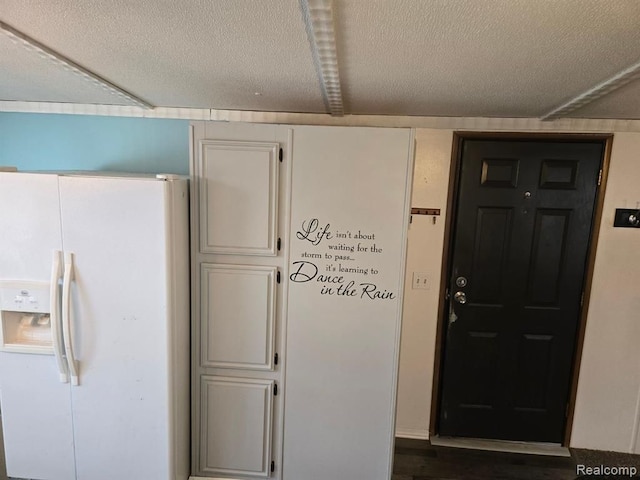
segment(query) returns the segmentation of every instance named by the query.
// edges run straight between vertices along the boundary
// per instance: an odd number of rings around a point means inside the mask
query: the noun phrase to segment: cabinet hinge
[[[281,147],[279,150],[279,161],[282,162],[283,160],[283,150]]]
[[[275,396],[279,395],[278,394],[278,388],[277,383],[274,383],[273,390],[274,397]]]
[[[273,461],[271,462],[270,471],[273,473],[275,470],[275,462]]]
[[[599,172],[597,185],[600,186],[601,184],[603,172],[602,168],[601,170],[600,168]]]
[[[277,240],[277,250],[280,251],[281,249],[281,240],[280,236]]]
[[[276,352],[274,356],[274,365],[278,365],[279,357],[278,353]]]
[[[276,280],[279,285],[281,282],[281,276],[280,271],[277,271]]]

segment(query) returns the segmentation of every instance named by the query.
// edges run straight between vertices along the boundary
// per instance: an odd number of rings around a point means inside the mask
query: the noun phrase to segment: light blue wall
[[[50,114],[6,113],[0,112],[0,166],[16,166],[20,170],[103,170],[148,173],[166,173],[189,174],[188,120],[180,120]]]

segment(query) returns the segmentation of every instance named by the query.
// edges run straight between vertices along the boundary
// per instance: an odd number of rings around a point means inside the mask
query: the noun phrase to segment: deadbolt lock
[[[460,291],[459,291],[454,294],[454,299],[457,303],[464,304],[467,302],[466,294],[464,292]]]
[[[466,278],[462,276],[461,276],[457,278],[455,282],[458,287],[462,288],[466,286],[467,284],[468,283]]]

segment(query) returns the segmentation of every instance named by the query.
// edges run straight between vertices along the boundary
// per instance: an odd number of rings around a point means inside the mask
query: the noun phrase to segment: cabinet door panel
[[[268,477],[270,472],[273,381],[225,377],[203,376],[201,386],[201,399],[202,413],[200,425],[200,451],[199,468],[202,472],[229,475],[246,475]]]
[[[273,340],[275,309],[275,290],[274,281],[276,273],[276,267],[254,267],[235,265],[223,265],[203,264],[201,272],[202,304],[202,333],[201,337],[202,365],[207,367],[234,368],[268,370],[273,368]]]
[[[200,154],[196,172],[199,179],[200,234],[200,249],[202,253],[213,253],[276,256],[276,250],[278,166],[278,143],[203,140],[200,144]]]

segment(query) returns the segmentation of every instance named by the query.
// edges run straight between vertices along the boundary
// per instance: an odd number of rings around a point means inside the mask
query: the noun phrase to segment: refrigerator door
[[[67,480],[75,477],[72,422],[69,383],[60,383],[60,371],[54,355],[0,352],[0,398],[2,413],[7,470],[9,477],[55,480]],[[62,250],[62,244],[58,188],[58,177],[54,175],[11,173],[0,173],[0,281],[11,282],[30,281],[51,283],[53,252]]]
[[[168,244],[166,229],[167,182],[150,179],[83,177],[63,177],[59,180],[65,256],[73,255],[70,314],[71,340],[77,366],[78,386],[71,386],[78,480],[112,480],[118,478],[145,478],[161,480],[170,478],[170,419],[168,294]]]

